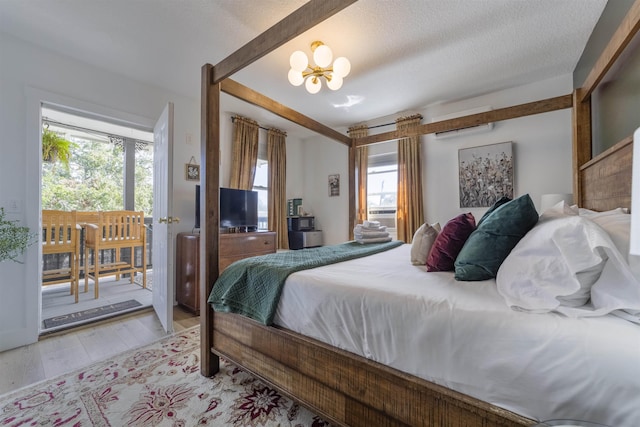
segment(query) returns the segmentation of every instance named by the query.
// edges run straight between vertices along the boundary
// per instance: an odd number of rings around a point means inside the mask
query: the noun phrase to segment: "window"
[[[266,141],[259,141],[258,158],[256,165],[256,169],[252,191],[258,191],[258,230],[268,230],[268,185],[269,181],[267,156],[266,149]]]
[[[367,182],[367,193],[368,219],[374,221],[380,221],[381,225],[387,226],[389,232],[394,234],[396,226],[397,190],[397,154],[395,152],[369,156],[369,162]]]

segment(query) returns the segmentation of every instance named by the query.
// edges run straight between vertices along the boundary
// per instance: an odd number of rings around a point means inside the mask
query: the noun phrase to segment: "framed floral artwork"
[[[490,207],[499,199],[504,196],[513,199],[514,189],[514,164],[512,150],[512,142],[500,143],[458,150],[459,166],[459,192],[461,208],[480,207]]]

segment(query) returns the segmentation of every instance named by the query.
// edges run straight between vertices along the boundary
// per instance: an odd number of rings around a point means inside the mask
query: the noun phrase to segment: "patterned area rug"
[[[221,371],[211,379],[199,374],[199,327],[197,326],[147,346],[127,352],[73,373],[49,380],[0,396],[0,426],[167,426],[178,427],[201,426],[260,426],[321,427],[330,425],[265,384],[226,361],[221,360]]]

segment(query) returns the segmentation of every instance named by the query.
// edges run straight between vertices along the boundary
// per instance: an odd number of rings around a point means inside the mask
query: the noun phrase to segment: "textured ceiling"
[[[331,127],[340,127],[436,103],[466,98],[572,72],[607,0],[361,0],[231,77],[236,80]],[[0,31],[107,70],[199,99],[201,66],[206,63],[216,64],[306,2],[300,0],[0,0]],[[311,95],[302,87],[293,87],[287,82],[288,58],[293,50],[308,50],[312,40],[321,40],[331,47],[335,56],[346,56],[351,61],[352,69],[342,88],[336,92],[323,88],[319,94]],[[280,120],[224,97],[223,108],[238,113],[247,112],[266,125],[279,125]]]

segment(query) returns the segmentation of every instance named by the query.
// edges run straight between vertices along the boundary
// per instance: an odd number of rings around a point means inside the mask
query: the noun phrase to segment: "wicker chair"
[[[78,303],[78,295],[80,247],[80,227],[77,222],[76,211],[42,210],[42,250],[43,256],[54,254],[68,254],[69,259],[68,267],[50,269],[46,269],[46,263],[43,262],[42,283],[43,286],[61,283],[70,282],[70,294],[75,296],[75,302]]]
[[[94,292],[95,298],[99,298],[99,284],[100,276],[115,274],[116,280],[120,280],[120,275],[124,273],[130,273],[130,282],[133,283],[136,272],[142,273],[143,288],[146,288],[146,228],[144,222],[144,213],[131,211],[106,211],[98,213],[98,224],[85,224],[85,286],[89,285],[87,279],[92,278],[94,282]],[[100,263],[100,252],[106,250],[115,250],[115,255],[112,262]],[[142,261],[140,266],[136,267],[135,262],[135,248],[142,248]],[[124,261],[121,251],[126,248],[130,249],[129,259]],[[89,264],[91,250],[93,254],[93,263]]]

